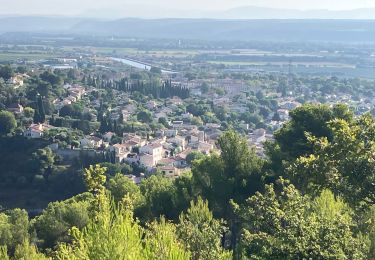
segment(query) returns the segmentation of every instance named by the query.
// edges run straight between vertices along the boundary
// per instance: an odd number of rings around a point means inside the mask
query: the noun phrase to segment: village
[[[166,118],[166,124],[162,127],[144,135],[132,131],[123,133],[122,137],[111,131],[101,133],[93,133],[83,136],[78,140],[79,146],[61,146],[57,143],[53,143],[49,146],[54,152],[69,161],[82,155],[82,152],[90,156],[97,156],[103,154],[110,154],[109,159],[111,163],[134,165],[141,168],[145,171],[137,175],[128,175],[137,185],[144,178],[158,172],[169,178],[176,178],[190,170],[191,162],[188,158],[190,154],[197,153],[207,155],[220,152],[215,144],[224,131],[221,122],[211,123],[197,123],[193,114],[181,109],[185,101],[178,97],[173,97],[164,102],[156,99],[148,101],[144,104],[140,104],[131,98],[129,94],[114,90],[114,100],[115,106],[111,107],[109,115],[112,120],[121,120],[125,122],[137,116],[140,110],[146,109],[151,112],[152,121],[159,121]],[[269,114],[264,120],[265,128],[250,128],[248,123],[242,121],[236,126],[244,131],[250,147],[254,147],[259,156],[265,157],[264,142],[273,140],[273,132],[279,129],[283,124],[289,120],[289,112],[302,104],[290,97],[281,97],[277,99],[278,105],[276,111]],[[244,114],[248,109],[246,105],[246,90],[243,86],[226,84],[224,95],[215,94],[211,97],[201,93],[200,84],[197,83],[191,90],[195,98],[211,99],[213,104],[217,107],[225,107],[229,110]],[[57,111],[66,106],[82,100],[95,89],[91,87],[85,87],[78,85],[63,85],[70,95],[61,100],[55,100],[54,104]],[[28,138],[35,139],[42,138],[50,130],[60,128],[44,123],[29,125],[22,134]],[[363,99],[358,108],[365,112],[371,108]],[[348,100],[344,95],[340,97],[334,96],[327,96],[334,102]],[[17,113],[23,113],[20,105],[15,108],[9,107],[8,110]],[[101,106],[99,100],[91,100],[90,104],[93,108]],[[361,109],[367,105],[369,109]]]
[[[190,170],[194,159],[220,153],[216,142],[226,130],[236,130],[247,140],[248,145],[262,158],[267,158],[265,143],[274,141],[274,133],[290,120],[290,112],[304,104],[326,104],[330,106],[339,103],[345,103],[355,114],[374,113],[374,93],[366,90],[372,86],[372,81],[353,82],[335,77],[324,78],[286,74],[274,74],[257,71],[249,74],[228,73],[215,66],[210,66],[206,73],[201,75],[188,71],[192,68],[184,64],[181,71],[166,70],[151,66],[145,67],[133,60],[128,63],[119,62],[129,60],[109,58],[104,55],[81,54],[77,57],[74,53],[65,57],[35,61],[29,64],[30,68],[27,73],[24,69],[14,72],[4,84],[15,92],[26,92],[26,97],[35,95],[36,101],[13,98],[16,102],[6,102],[5,109],[13,114],[21,123],[17,133],[31,140],[44,140],[49,143],[48,147],[60,158],[64,165],[69,165],[86,157],[85,162],[106,162],[118,165],[127,165],[137,169],[134,173],[126,175],[138,184],[145,178],[158,173],[173,179],[183,175]],[[344,88],[349,84],[357,84],[359,91],[353,93]],[[148,62],[156,64],[159,59],[148,58]],[[37,113],[43,113],[43,121],[35,117]],[[161,95],[161,88],[165,93]]]

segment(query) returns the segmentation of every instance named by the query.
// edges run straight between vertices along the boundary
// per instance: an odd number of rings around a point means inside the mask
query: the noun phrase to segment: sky
[[[101,16],[106,17],[125,15],[123,16],[149,16],[153,14],[157,16],[168,16],[175,12],[177,16],[188,16],[194,12],[211,12],[245,6],[254,6],[278,8],[289,9],[299,9],[303,10],[316,9],[343,10],[361,8],[368,8],[375,7],[375,0],[0,0],[0,15],[40,15],[87,16],[97,17]]]

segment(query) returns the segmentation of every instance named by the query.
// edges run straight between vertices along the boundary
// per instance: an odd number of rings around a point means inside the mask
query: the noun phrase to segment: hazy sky
[[[160,12],[164,9],[166,13],[177,10],[181,12],[187,12],[192,10],[211,11],[228,9],[236,7],[249,5],[267,7],[301,9],[326,9],[337,10],[361,8],[375,7],[375,0],[0,0],[0,14],[10,14],[33,15],[37,14],[50,15],[78,15],[95,16],[100,13],[105,13],[110,16],[112,10],[118,14],[123,11],[127,16],[133,12],[135,17],[140,15],[144,12],[146,14],[153,11]]]

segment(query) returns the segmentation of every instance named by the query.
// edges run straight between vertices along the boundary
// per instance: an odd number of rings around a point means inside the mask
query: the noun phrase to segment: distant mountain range
[[[199,18],[222,19],[375,19],[375,8],[368,8],[348,10],[308,10],[286,9],[281,9],[264,7],[250,6],[244,6],[222,11],[190,10],[182,10],[159,6],[151,4],[146,5],[138,4],[124,4],[115,9],[110,7],[103,9],[88,10],[81,15],[88,17],[95,15],[95,17],[108,18],[116,18],[133,17],[153,19],[168,18]]]
[[[347,10],[332,10],[322,9],[308,10],[286,9],[252,6],[243,6],[226,10],[200,10],[178,9],[171,7],[158,5],[154,3],[145,4],[139,3],[122,3],[115,7],[110,4],[105,8],[97,8],[89,6],[83,10],[77,9],[76,13],[80,13],[79,17],[86,17],[106,19],[137,18],[155,19],[168,18],[173,18],[228,19],[375,19],[375,3],[373,8],[367,8]],[[64,8],[60,13],[64,14]],[[0,9],[0,14],[3,14]]]
[[[4,17],[0,19],[0,33],[12,32],[45,33],[57,33],[62,34],[119,37],[180,39],[220,40],[243,41],[299,41],[352,42],[368,42],[375,43],[375,20],[311,20],[282,19],[256,20],[200,19],[147,19],[131,18],[112,20],[106,20],[82,18],[46,17]]]
[[[65,32],[69,31],[81,22],[86,21],[91,21],[91,19],[80,18],[70,17],[48,17],[26,16],[17,16],[13,17],[0,17],[0,33],[11,32]]]
[[[244,6],[224,11],[216,14],[212,14],[214,18],[233,19],[375,19],[375,8],[368,8],[348,10],[307,10],[285,9],[267,8],[263,7],[249,6]]]

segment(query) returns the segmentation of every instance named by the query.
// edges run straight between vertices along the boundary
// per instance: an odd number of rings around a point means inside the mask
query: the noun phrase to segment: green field
[[[55,58],[59,56],[61,56],[56,53],[46,53],[40,52],[41,53],[16,52],[11,52],[13,53],[7,52],[0,52],[0,62],[14,61],[19,60],[37,60],[44,59]]]
[[[160,57],[184,57],[199,54],[199,51],[193,50],[142,50],[134,48],[104,47],[81,46],[66,46],[62,48],[65,51],[82,51],[91,52],[99,54],[103,54],[108,55],[112,54],[125,55],[140,55]]]
[[[221,64],[231,66],[284,66],[288,66],[290,62],[282,62],[284,61],[277,62],[269,61],[271,62],[253,61],[255,62],[249,61],[207,61],[208,63],[213,64]],[[307,62],[294,62],[292,66],[321,67],[342,68],[349,68],[354,69],[356,65],[342,63],[330,62],[311,62],[305,61]]]
[[[123,55],[130,54],[137,54],[138,52],[138,50],[134,48],[120,48],[102,47],[82,46],[64,46],[62,49],[67,52],[76,51],[91,52],[99,54],[113,54],[114,52],[118,54],[125,54]]]

